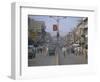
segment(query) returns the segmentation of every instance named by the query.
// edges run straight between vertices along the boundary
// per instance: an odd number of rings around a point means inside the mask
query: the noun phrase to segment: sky
[[[65,17],[67,18],[61,17],[59,17],[60,21],[59,22],[59,28],[60,36],[66,36],[68,32],[70,32],[76,27],[79,22],[79,20],[80,20],[84,17],[67,16]],[[44,21],[45,22],[46,30],[45,28],[46,32],[49,32],[52,36],[56,36],[56,31],[53,31],[53,24],[57,24],[57,21],[54,19],[58,18],[55,16],[54,15],[52,19],[50,16],[43,15],[45,16],[37,15],[30,15],[29,17],[37,21]]]

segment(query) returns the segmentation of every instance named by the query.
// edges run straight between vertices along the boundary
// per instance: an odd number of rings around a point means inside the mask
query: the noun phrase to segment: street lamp
[[[49,16],[49,17],[54,19],[56,21],[57,25],[57,43],[58,41],[60,36],[59,29],[59,23],[62,18],[63,18],[63,19],[68,17],[62,16],[64,17],[58,16]]]
[[[64,16],[49,16],[49,17],[54,19],[56,21],[57,25],[57,36],[56,34],[57,38],[57,45],[56,43],[57,49],[56,48],[57,52],[58,56],[57,54],[57,60],[59,61],[57,61],[59,65],[60,63],[60,55],[58,51],[60,50],[58,50],[59,48],[59,39],[60,35],[59,30],[59,23],[61,19],[68,18]]]

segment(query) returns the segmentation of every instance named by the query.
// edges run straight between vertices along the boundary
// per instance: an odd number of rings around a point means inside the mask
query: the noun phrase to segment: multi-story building
[[[88,45],[88,18],[86,17],[87,18],[83,18],[80,23],[79,23],[74,31],[74,43],[75,43],[79,44],[82,49],[83,50],[81,50],[83,55],[84,53],[87,57]]]
[[[42,36],[43,33],[44,35],[45,29],[45,25],[44,21],[37,21],[33,19],[29,18],[28,21],[29,21],[28,24],[28,30],[29,34],[31,37],[33,41],[35,41],[39,40]]]
[[[79,46],[77,47],[81,47],[82,51],[82,55],[83,54],[83,50],[87,51],[88,49],[88,18],[86,17],[84,18],[83,18],[80,22],[72,31],[67,34],[65,38],[66,38],[66,44],[70,46],[71,46],[74,44]],[[87,53],[87,52],[86,51],[86,53]]]
[[[41,45],[47,45],[52,39],[50,33],[46,32],[45,29],[46,29],[45,22],[43,21],[37,21],[31,18],[29,18],[28,21],[28,36],[29,34],[28,38],[29,36],[33,41],[34,43],[35,41],[35,45],[37,43]]]

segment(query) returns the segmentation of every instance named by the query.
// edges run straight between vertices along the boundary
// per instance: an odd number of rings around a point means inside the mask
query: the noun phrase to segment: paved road
[[[57,51],[59,55],[59,64],[62,65],[76,64],[86,64],[87,62],[87,58],[86,60],[85,55],[79,55],[77,56],[73,54],[70,54],[66,53],[64,57],[64,55],[61,50],[59,47]]]
[[[61,52],[61,49],[58,49],[58,51],[57,51],[55,56],[49,56],[47,55],[47,56],[39,54],[36,55],[36,58],[33,59],[31,59],[28,61],[29,66],[48,66],[48,65],[72,65],[72,64],[86,64],[87,63],[87,60],[86,60],[84,55],[76,56],[76,55],[70,54],[70,55],[66,53],[66,55],[64,56],[63,53]],[[59,53],[59,54],[58,53]],[[58,54],[58,55],[57,54]]]
[[[71,54],[69,55],[66,51],[65,57],[63,53],[62,54],[62,49],[61,48],[63,44],[61,41],[60,44],[58,43],[60,45],[55,45],[56,47],[56,52],[55,50],[56,55],[55,56],[51,56],[42,54],[36,54],[36,58],[30,59],[29,58],[28,65],[31,66],[42,66],[55,65],[65,65],[78,64],[86,64],[87,62],[87,60],[84,55],[80,55],[78,56]]]
[[[35,58],[31,59],[30,58],[28,62],[29,66],[43,66],[52,65],[56,65],[57,64],[56,57],[57,56],[48,56],[40,55],[42,56],[38,56]]]

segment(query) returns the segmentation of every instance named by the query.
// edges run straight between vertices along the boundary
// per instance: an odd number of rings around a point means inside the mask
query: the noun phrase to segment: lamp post
[[[57,52],[56,55],[57,53],[57,64],[60,64],[60,53],[58,52],[59,50],[58,51],[59,47],[59,39],[60,35],[59,30],[59,23],[62,18],[66,18],[67,17],[55,16],[49,16],[49,17],[54,19],[56,21],[57,25],[57,31],[56,29],[57,33],[57,36],[56,34],[57,40],[56,48]]]
[[[62,18],[65,19],[63,18],[67,18],[65,16],[61,17],[62,16],[48,16],[51,18],[55,20],[57,24],[57,43],[58,41],[60,36],[59,29],[59,23]]]

